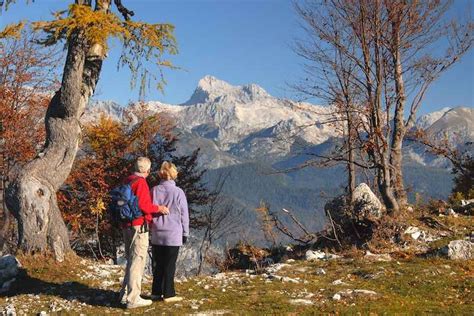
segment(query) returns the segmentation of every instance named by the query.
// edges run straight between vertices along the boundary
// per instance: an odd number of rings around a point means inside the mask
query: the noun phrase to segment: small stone
[[[15,307],[13,304],[8,304],[2,314],[2,315],[9,316],[15,316],[17,315]]]
[[[311,305],[315,304],[310,300],[306,299],[291,299],[290,302],[290,304],[297,305]]]
[[[297,284],[300,283],[297,279],[295,279],[288,277],[282,277],[282,282],[286,282],[293,283]]]
[[[204,288],[205,290],[209,290],[210,286],[209,285],[205,285]]]
[[[387,262],[392,260],[391,256],[388,254],[376,254],[372,253],[369,251],[367,251],[365,255],[365,258],[370,260],[382,262]]]
[[[320,268],[316,269],[316,274],[319,275],[325,275],[326,273],[326,272],[323,268]]]
[[[446,208],[445,215],[449,216],[458,217],[458,215],[452,208],[448,208],[447,210]]]
[[[226,274],[224,273],[218,273],[214,275],[213,278],[217,280],[222,280],[226,278]]]
[[[332,285],[344,285],[348,284],[344,282],[340,279],[338,279],[334,281],[333,280]]]
[[[334,300],[341,300],[341,295],[339,293],[335,293],[337,294],[334,294],[333,299]]]
[[[305,256],[306,260],[310,261],[315,260],[320,260],[325,258],[326,256],[326,254],[324,252],[316,250],[317,251],[309,250],[307,252],[306,250]]]
[[[423,233],[418,227],[410,226],[404,232],[404,234],[407,234],[411,236],[413,240],[418,240],[418,239]]]
[[[353,291],[355,292],[354,293],[358,294],[367,295],[372,295],[374,296],[378,294],[374,291],[362,289],[357,289]]]

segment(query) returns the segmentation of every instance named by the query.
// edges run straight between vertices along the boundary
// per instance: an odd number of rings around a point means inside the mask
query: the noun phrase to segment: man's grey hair
[[[149,158],[145,157],[138,157],[135,164],[135,169],[137,172],[144,173],[150,171],[151,167],[151,162]]]

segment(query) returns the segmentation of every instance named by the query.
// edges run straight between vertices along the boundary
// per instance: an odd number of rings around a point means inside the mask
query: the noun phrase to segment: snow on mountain
[[[300,138],[309,143],[318,144],[323,142],[337,134],[333,126],[324,123],[329,117],[329,109],[320,106],[272,97],[262,88],[255,84],[235,86],[211,76],[206,76],[199,81],[198,85],[190,99],[182,105],[173,105],[152,101],[146,103],[146,111],[150,113],[164,112],[173,117],[181,131],[187,133],[189,137],[194,136],[194,142],[203,144],[215,154],[217,150],[227,154],[223,161],[214,161],[214,167],[228,164],[237,161],[241,158],[253,158],[267,154],[281,156],[288,153],[292,144],[290,136],[297,133]],[[136,114],[142,105],[137,104],[124,108],[113,103],[99,101],[92,105],[84,117],[85,120],[92,120],[98,117],[99,113],[108,113],[113,117],[133,123],[137,119]]]
[[[112,101],[93,101],[87,108],[81,119],[84,122],[92,122],[97,121],[103,114],[117,120],[122,120],[125,112],[126,108],[119,104]]]
[[[455,108],[445,108],[439,111],[422,116],[417,122],[417,127],[425,130],[427,137],[435,143],[444,141],[447,138],[452,145],[462,152],[467,151],[474,153],[472,142],[474,142],[474,108],[464,107],[457,107]],[[451,164],[446,158],[429,153],[423,145],[416,143],[406,145],[404,149],[406,161],[416,162],[421,165],[444,169],[451,168]]]
[[[439,119],[447,112],[452,109],[448,107],[445,107],[441,109],[441,110],[429,113],[419,117],[416,122],[416,127],[420,129],[426,129]]]
[[[251,84],[240,86],[233,86],[226,82],[209,75],[207,75],[198,82],[198,85],[190,99],[182,105],[190,105],[202,103],[208,103],[216,100],[220,98],[225,98],[228,100],[237,100],[244,103],[255,100],[271,97],[263,88],[255,84]]]
[[[445,137],[445,135],[455,144],[459,144],[471,141],[474,141],[474,108],[462,107],[457,107],[445,112],[442,116],[427,128],[426,131],[430,137],[437,139],[441,139]]]

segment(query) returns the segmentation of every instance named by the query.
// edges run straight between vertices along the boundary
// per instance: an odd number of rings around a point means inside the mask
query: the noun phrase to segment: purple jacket
[[[168,246],[182,246],[182,236],[189,236],[189,216],[187,200],[185,195],[182,189],[176,186],[175,182],[171,180],[166,181],[161,181],[159,185],[154,187],[152,191],[153,204],[158,205],[166,205],[170,211],[169,215],[159,215],[158,217],[154,217],[150,227],[151,237],[151,242],[153,245]]]

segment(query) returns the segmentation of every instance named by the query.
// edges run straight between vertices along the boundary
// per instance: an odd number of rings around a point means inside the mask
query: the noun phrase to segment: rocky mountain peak
[[[239,102],[246,102],[265,97],[270,97],[270,95],[261,87],[255,84],[249,84],[241,86],[236,86],[232,85],[227,82],[210,75],[207,75],[199,80],[198,84],[192,96],[184,105],[200,104],[201,103],[211,102],[215,100],[226,99],[227,101],[230,99]]]
[[[197,89],[208,92],[209,93],[226,93],[232,90],[233,90],[234,87],[230,84],[213,76],[209,75],[206,75],[206,76],[199,80],[198,84]]]

